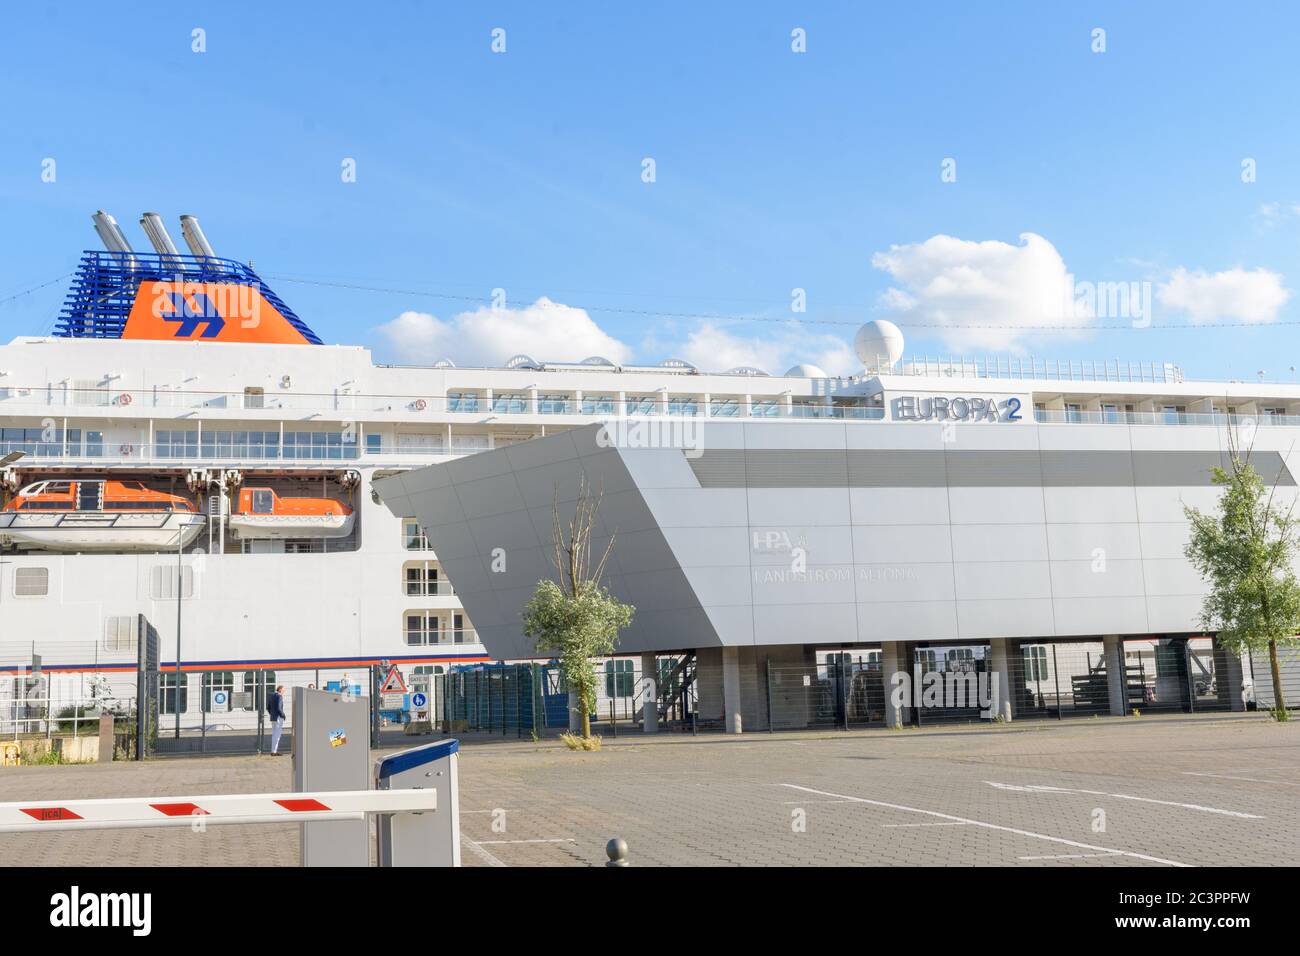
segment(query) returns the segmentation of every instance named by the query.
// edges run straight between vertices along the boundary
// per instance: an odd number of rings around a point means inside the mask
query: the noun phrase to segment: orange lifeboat
[[[351,531],[356,517],[352,508],[328,497],[282,497],[270,488],[249,487],[240,489],[238,502],[227,522],[232,534],[244,539],[311,538],[345,538]]]
[[[79,480],[45,480],[23,487],[0,513],[0,543],[33,550],[88,552],[158,551],[187,546],[198,534],[205,520],[193,503],[184,498],[149,488],[139,481]]]

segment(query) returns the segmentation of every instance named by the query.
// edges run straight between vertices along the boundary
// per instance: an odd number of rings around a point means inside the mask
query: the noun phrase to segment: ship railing
[[[868,362],[868,374],[930,377],[1094,382],[1122,382],[1155,384],[1184,382],[1184,376],[1181,367],[1169,362],[1131,362],[1119,360],[1054,360],[1031,356],[923,356],[907,357],[892,365],[886,355],[874,362]]]
[[[255,413],[253,419],[274,418],[280,411],[352,414],[389,414],[462,417],[512,416],[639,417],[839,418],[877,421],[885,416],[882,407],[857,404],[832,405],[820,400],[787,405],[777,396],[755,397],[749,405],[737,397],[707,401],[699,395],[661,396],[619,401],[603,397],[586,399],[540,396],[535,398],[450,395],[364,394],[341,390],[329,393],[294,392],[285,390],[199,391],[154,387],[146,389],[120,389],[110,386],[76,387],[59,385],[34,387],[0,386],[0,408],[15,413],[25,406],[45,412],[59,408],[66,417],[76,415],[77,410],[110,409],[121,412],[242,411]]]
[[[459,644],[474,644],[479,643],[475,629],[451,629],[409,628],[406,632],[406,646],[421,646]]]
[[[1100,424],[1209,426],[1250,428],[1261,427],[1300,427],[1300,415],[1266,414],[1253,415],[1231,414],[1217,410],[1213,412],[1144,411],[1064,409],[1035,409],[1034,418],[1038,423],[1059,424]]]
[[[407,597],[442,596],[450,596],[455,594],[453,587],[448,581],[424,582],[411,581],[407,583],[406,590]]]

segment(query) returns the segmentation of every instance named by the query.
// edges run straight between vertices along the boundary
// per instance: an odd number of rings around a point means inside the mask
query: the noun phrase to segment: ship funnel
[[[161,216],[154,212],[146,212],[141,217],[140,224],[156,252],[162,256],[169,257],[179,257],[179,252],[167,231]]]
[[[98,210],[92,217],[95,229],[107,250],[114,253],[129,253],[134,252],[114,217],[102,210]]]
[[[196,217],[192,215],[180,215],[182,236],[192,254],[197,257],[215,258],[216,254],[203,232]]]

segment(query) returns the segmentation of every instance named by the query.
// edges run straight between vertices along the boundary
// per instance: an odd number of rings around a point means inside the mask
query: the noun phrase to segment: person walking
[[[283,685],[278,685],[270,696],[268,703],[268,714],[272,721],[271,742],[271,755],[278,755],[278,748],[283,729],[284,721],[286,716],[284,708]]]

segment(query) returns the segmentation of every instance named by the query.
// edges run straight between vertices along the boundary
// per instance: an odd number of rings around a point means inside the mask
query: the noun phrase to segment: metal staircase
[[[661,722],[675,721],[684,722],[689,721],[695,702],[695,684],[697,673],[697,664],[695,651],[686,651],[658,683],[657,713]]]

